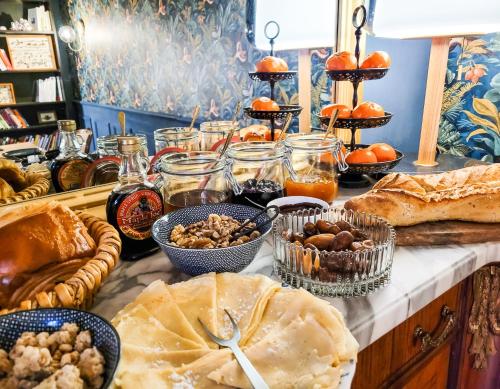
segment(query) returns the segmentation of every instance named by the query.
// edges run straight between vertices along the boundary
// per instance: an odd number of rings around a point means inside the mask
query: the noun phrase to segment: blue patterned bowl
[[[259,229],[261,236],[253,241],[232,247],[212,249],[190,249],[177,247],[169,244],[171,231],[177,225],[186,225],[207,219],[210,214],[214,214],[230,216],[241,222],[254,216],[261,210],[247,206],[227,203],[204,205],[181,209],[168,214],[157,220],[154,224],[152,230],[153,237],[173,264],[183,272],[193,276],[211,272],[239,272],[249,265],[255,257],[272,227],[272,223],[267,224]],[[266,213],[257,218],[257,224],[270,219]]]
[[[105,371],[103,388],[108,388],[111,384],[116,369],[120,358],[120,339],[118,334],[112,325],[104,319],[92,313],[87,312],[74,309],[60,308],[42,308],[16,312],[0,316],[0,348],[9,351],[23,332],[29,331],[36,332],[53,332],[59,330],[64,323],[76,323],[83,330],[90,330],[93,340],[93,344],[103,355],[105,359]]]

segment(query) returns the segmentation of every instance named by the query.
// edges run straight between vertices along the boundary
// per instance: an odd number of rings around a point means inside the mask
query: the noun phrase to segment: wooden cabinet
[[[462,389],[496,389],[500,387],[500,353],[488,356],[488,366],[479,370],[472,367],[473,359],[469,352],[473,340],[469,330],[469,321],[474,298],[479,297],[476,272],[476,283],[473,275],[443,294],[384,336],[358,354],[358,363],[352,389],[390,388],[421,389],[441,389],[445,388]],[[488,339],[489,344],[496,344],[496,349],[500,349],[499,336],[492,335]],[[480,282],[481,285],[495,285],[497,281]],[[499,314],[497,304],[495,313]],[[489,269],[486,274],[493,274]],[[494,275],[498,277],[498,269]]]

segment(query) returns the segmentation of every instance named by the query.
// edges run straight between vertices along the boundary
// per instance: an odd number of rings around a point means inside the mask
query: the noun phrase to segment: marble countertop
[[[349,328],[360,344],[361,350],[387,333],[442,294],[486,264],[500,260],[500,242],[469,245],[430,246],[422,247],[396,247],[390,284],[366,297],[338,298],[325,298],[343,313]],[[106,281],[97,296],[93,311],[109,319],[138,295],[145,286],[157,279],[161,279],[170,284],[190,278],[176,269],[161,251],[137,262],[121,262]],[[259,273],[278,279],[273,273],[273,250],[270,238],[263,246],[253,262],[242,273]],[[363,189],[343,191],[341,195],[333,205],[341,206],[348,197],[367,191]]]

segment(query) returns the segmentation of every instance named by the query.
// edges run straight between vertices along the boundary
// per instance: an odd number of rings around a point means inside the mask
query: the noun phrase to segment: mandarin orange
[[[396,159],[397,155],[395,149],[391,146],[385,143],[377,143],[368,147],[368,150],[372,151],[376,156],[378,162],[392,161]]]
[[[360,68],[364,69],[373,68],[389,68],[391,64],[391,59],[387,52],[383,51],[376,51],[369,54],[361,64]]]
[[[284,72],[288,71],[288,66],[286,62],[281,58],[276,57],[272,56],[266,56],[259,61],[256,65],[256,72]]]
[[[363,102],[356,107],[352,112],[352,118],[361,118],[380,117],[385,115],[383,107],[373,102]]]
[[[346,105],[340,104],[330,104],[323,107],[320,112],[320,116],[325,117],[329,117],[333,114],[331,113],[335,110],[338,110],[338,118],[349,118],[351,115],[351,111]]]
[[[252,110],[257,111],[279,111],[280,109],[279,105],[274,101],[266,97],[259,97],[255,99],[254,99],[251,105]]]
[[[352,151],[348,154],[346,158],[346,162],[349,164],[376,163],[377,162],[377,158],[374,152],[371,151],[367,149],[357,149],[353,151]]]
[[[357,68],[356,57],[352,53],[345,51],[340,52],[336,52],[329,56],[326,62],[326,70],[352,70]]]

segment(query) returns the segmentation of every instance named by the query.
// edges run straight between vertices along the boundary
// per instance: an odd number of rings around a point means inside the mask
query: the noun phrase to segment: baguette
[[[480,165],[439,174],[411,176],[406,174],[396,173],[389,174],[381,180],[367,193],[352,198],[345,203],[344,208],[377,215],[385,219],[394,226],[405,226],[434,221],[457,220],[490,223],[500,223],[500,163],[490,165]]]

